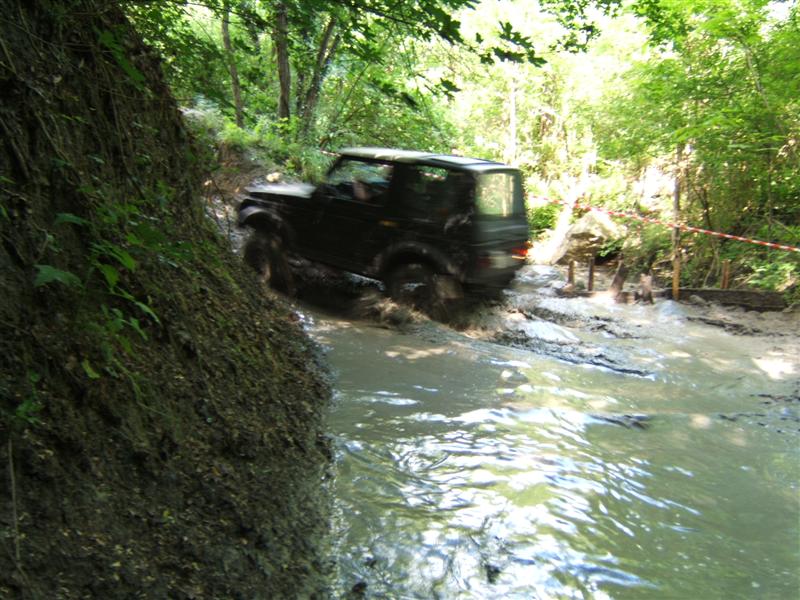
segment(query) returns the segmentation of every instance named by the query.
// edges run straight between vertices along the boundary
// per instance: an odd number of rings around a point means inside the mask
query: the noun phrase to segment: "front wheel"
[[[452,277],[446,275],[438,274],[425,264],[413,263],[400,266],[391,271],[385,281],[387,293],[396,303],[410,306],[427,314],[435,320],[444,321],[450,317],[455,304],[463,296],[460,283]]]
[[[273,288],[288,294],[292,294],[294,290],[293,277],[288,263],[280,236],[260,231],[254,231],[245,244],[243,252],[245,262],[257,272],[261,281]]]

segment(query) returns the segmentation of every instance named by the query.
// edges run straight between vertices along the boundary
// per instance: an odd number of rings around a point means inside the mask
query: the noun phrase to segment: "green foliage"
[[[67,223],[84,226],[89,224],[89,221],[71,213],[58,213],[54,222],[55,226],[56,225]]]
[[[752,273],[747,279],[748,283],[759,288],[771,290],[785,290],[797,286],[800,281],[800,261],[788,261],[782,262],[777,262],[771,261],[765,262],[759,261],[758,263],[751,265]]]
[[[594,103],[592,125],[602,158],[621,162],[634,177],[651,165],[681,177],[681,218],[683,222],[725,232],[778,241],[783,230],[800,219],[800,191],[796,177],[800,164],[796,148],[800,133],[797,99],[800,95],[800,30],[797,26],[796,4],[780,12],[774,4],[756,0],[735,3],[728,0],[705,0],[700,3],[652,3],[663,19],[657,27],[649,21],[651,35],[660,44],[619,77],[600,103]],[[683,276],[694,285],[712,281],[721,256],[732,255],[740,273],[750,273],[740,282],[777,289],[790,283],[794,269],[790,255],[775,252],[761,265],[762,249],[738,243],[735,251],[726,242],[720,253],[718,241],[684,238],[688,259]],[[662,210],[662,219],[672,220],[668,203],[655,204],[646,198],[651,207]],[[774,224],[770,229],[761,227],[766,222]]]
[[[88,358],[86,358],[81,362],[81,366],[88,378],[92,380],[100,379],[101,375],[94,369],[90,362]]]
[[[34,287],[39,287],[53,283],[58,283],[70,287],[82,287],[82,283],[81,279],[71,272],[62,270],[46,264],[36,264],[37,273],[34,282]]]
[[[529,192],[559,198],[574,194],[593,204],[671,219],[671,191],[645,189],[643,174],[650,170],[682,177],[681,221],[722,231],[752,235],[766,221],[785,226],[800,221],[800,104],[800,40],[796,4],[778,6],[761,0],[705,0],[695,3],[654,0],[579,2],[544,0],[539,6],[522,1],[478,4],[470,0],[383,1],[272,3],[210,0],[204,8],[175,5],[130,4],[127,9],[140,29],[165,56],[165,70],[176,93],[195,108],[185,113],[208,148],[234,148],[267,164],[280,163],[292,176],[317,180],[331,161],[324,151],[352,145],[407,147],[475,155],[516,164],[527,174]],[[669,256],[669,230],[647,227],[624,251],[648,266]],[[685,276],[693,281],[708,281],[719,259],[719,244],[685,238],[689,259]],[[96,270],[110,287],[122,286],[126,267],[106,248]],[[234,126],[231,62],[237,67],[245,110],[245,127]],[[787,280],[790,267],[755,269],[750,282],[771,286]],[[544,230],[556,207],[529,212],[533,232]],[[229,8],[231,48],[223,47],[220,23]],[[278,77],[283,51],[292,83]],[[277,18],[286,14],[286,38],[281,42]],[[290,116],[277,119],[282,94]],[[106,37],[106,48],[113,53],[113,38]],[[777,240],[774,230],[763,237]]]
[[[778,291],[784,293],[790,303],[797,303],[800,299],[800,253],[763,248],[746,243],[731,241],[726,241],[719,250],[720,260],[731,260],[732,268],[737,283],[762,289]],[[800,245],[800,226],[781,227],[777,228],[764,225],[752,234],[754,238],[761,239],[771,238],[778,243],[795,246]]]
[[[119,41],[115,33],[109,30],[99,31],[98,38],[99,43],[107,48],[111,53],[115,61],[127,76],[130,82],[139,89],[142,90],[145,79],[144,75],[128,60],[125,50]]]
[[[541,236],[544,232],[553,228],[560,210],[560,206],[553,204],[547,204],[539,206],[529,206],[527,210],[527,217],[531,236],[535,239]]]
[[[144,39],[157,50],[163,58],[163,68],[178,98],[193,98],[200,89],[203,96],[220,103],[227,103],[228,92],[221,43],[212,33],[210,16],[202,10],[192,10],[182,3],[126,3],[125,10]]]
[[[41,380],[41,375],[36,371],[28,368],[27,375],[27,381],[29,389],[28,393],[16,408],[13,417],[12,421],[23,427],[39,425],[41,422],[37,414],[41,411],[42,407],[38,394],[37,387]]]
[[[232,122],[224,117],[221,112],[208,101],[202,101],[198,107],[186,112],[186,121],[192,132],[216,153],[220,149],[231,149],[257,163],[268,165],[280,164],[282,170],[293,177],[311,181],[320,180],[330,165],[331,157],[316,146],[299,141],[290,141],[296,138],[295,129],[299,122],[294,118],[287,121],[280,121],[267,117],[260,117],[254,127],[238,127]]]
[[[313,147],[303,147],[298,150],[291,159],[286,162],[287,168],[291,169],[303,180],[316,182],[321,181],[330,166],[332,161],[331,156]]]
[[[243,0],[220,1],[208,0],[205,9],[173,5],[128,4],[126,9],[146,39],[164,55],[166,72],[178,94],[185,97],[202,96],[215,102],[230,117],[233,105],[230,63],[236,67],[248,126],[262,114],[276,115],[279,95],[289,100],[285,108],[302,122],[294,131],[300,138],[314,130],[321,89],[330,75],[343,69],[357,76],[358,63],[376,66],[374,75],[394,70],[410,77],[414,71],[396,68],[403,63],[396,60],[397,50],[412,40],[442,39],[451,44],[465,45],[455,11],[475,6],[474,0],[435,0],[390,2],[357,0],[346,5],[323,0],[303,3],[254,3]],[[539,60],[528,37],[518,32],[508,23],[500,23],[495,44],[484,44],[479,51],[492,60]],[[372,85],[387,98],[404,103],[407,110],[416,110],[418,97],[387,79],[365,77],[359,80],[361,91]],[[224,49],[220,25],[225,14],[232,48]],[[285,53],[291,78],[284,81],[277,75]],[[286,25],[276,24],[285,15]]]
[[[55,256],[61,253],[58,240],[65,226],[83,228],[94,241],[90,244],[87,259],[88,270],[83,280],[72,272],[47,264],[38,264],[33,286],[63,285],[73,290],[77,296],[72,301],[79,306],[90,302],[99,295],[106,298],[100,307],[101,319],[93,318],[83,324],[83,328],[95,336],[97,346],[100,351],[99,367],[95,367],[87,356],[80,364],[89,380],[101,379],[104,374],[114,377],[125,376],[137,394],[139,387],[135,377],[124,365],[119,352],[132,356],[133,348],[128,333],[133,334],[143,340],[147,340],[146,325],[136,314],[152,323],[160,324],[159,318],[149,304],[125,288],[127,279],[138,270],[139,262],[134,255],[155,254],[165,261],[180,260],[182,249],[169,242],[163,232],[144,215],[142,208],[148,201],[137,202],[100,202],[95,206],[92,218],[86,218],[70,213],[58,213],[54,220],[54,231],[48,234],[48,245]],[[22,403],[17,411],[19,418],[31,423],[38,404],[34,394]],[[102,197],[98,191],[86,189],[85,192]],[[168,194],[156,186],[157,196]]]
[[[403,81],[408,78],[408,72],[402,69],[385,70],[381,65],[359,64],[356,73],[338,72],[329,76],[325,89],[331,93],[331,100],[321,103],[317,120],[317,129],[323,133],[322,148],[336,151],[339,147],[361,145],[424,149],[434,151],[450,151],[453,137],[451,128],[440,107]],[[343,91],[338,97],[333,95],[335,89]]]
[[[130,3],[125,8],[147,40],[164,55],[166,72],[180,98],[202,97],[213,101],[230,118],[238,92],[244,104],[245,126],[252,127],[263,115],[298,118],[299,123],[290,127],[291,141],[331,148],[348,143],[347,138],[393,146],[452,148],[448,128],[439,126],[444,119],[426,96],[453,93],[460,88],[440,69],[420,70],[418,52],[429,54],[431,45],[445,43],[445,52],[470,57],[470,62],[488,69],[513,65],[540,67],[549,59],[541,52],[541,45],[586,46],[573,41],[581,36],[594,37],[598,30],[575,19],[576,6],[569,2],[546,2],[549,11],[560,18],[563,27],[548,34],[542,43],[541,28],[531,31],[529,25],[534,19],[520,19],[517,13],[491,15],[478,32],[464,25],[474,11],[487,12],[474,0],[375,1],[357,0],[344,4],[328,1],[255,3],[244,0],[205,0],[205,8],[175,4],[164,6]],[[606,12],[614,12],[616,0],[594,3]],[[224,46],[220,23],[226,22],[231,45]],[[423,134],[427,131],[437,135],[431,144]],[[236,68],[239,85],[234,84],[231,66]],[[401,120],[401,126],[386,127]]]
[[[629,234],[621,247],[627,264],[634,270],[643,272],[649,270],[658,263],[667,261],[671,254],[671,235],[669,230],[663,226],[651,224],[644,224],[629,230]]]
[[[267,135],[261,135],[263,130],[258,131],[237,127],[234,123],[226,121],[218,135],[218,139],[221,143],[240,150],[246,150],[252,148],[264,147],[269,148],[273,140]]]
[[[0,382],[0,398],[7,399],[3,404],[12,408],[3,409],[0,404],[0,415],[12,430],[23,430],[41,424],[41,420],[38,416],[43,407],[38,390],[42,380],[42,375],[29,367],[19,381],[14,383],[15,387],[11,387],[11,382],[7,381]]]
[[[615,256],[620,253],[623,248],[625,241],[622,237],[617,239],[609,239],[604,242],[598,252],[598,256],[601,258]]]
[[[589,178],[585,194],[588,204],[602,206],[610,209],[629,212],[636,212],[635,208],[639,199],[631,188],[629,178],[617,168],[609,168],[607,169],[598,169],[600,175]]]

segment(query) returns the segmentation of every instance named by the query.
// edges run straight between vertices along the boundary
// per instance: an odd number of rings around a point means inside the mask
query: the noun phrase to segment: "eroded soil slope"
[[[312,344],[303,334],[286,305],[257,286],[209,224],[198,201],[199,162],[161,75],[157,57],[145,46],[113,3],[86,1],[56,3],[1,0],[0,71],[0,412],[0,597],[75,598],[82,597],[269,598],[324,595],[321,537],[326,531],[325,496],[320,492],[329,455],[320,422],[329,393]]]

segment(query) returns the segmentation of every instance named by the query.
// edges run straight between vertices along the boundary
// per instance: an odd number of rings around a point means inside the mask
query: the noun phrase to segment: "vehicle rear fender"
[[[462,279],[461,269],[444,253],[432,246],[418,242],[408,241],[390,246],[376,258],[373,267],[373,271],[379,278],[384,279],[392,270],[401,265],[418,263],[430,266],[435,272],[450,275],[460,280]]]

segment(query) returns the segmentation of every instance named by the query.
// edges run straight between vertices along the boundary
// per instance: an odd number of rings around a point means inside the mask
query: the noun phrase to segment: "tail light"
[[[505,250],[493,250],[479,256],[476,261],[476,267],[479,269],[508,269],[514,267],[519,264],[518,261],[524,261],[527,257],[530,246],[528,242]]]
[[[527,258],[527,255],[531,245],[529,241],[524,244],[525,245],[514,247],[511,252],[513,257],[517,259],[524,260]]]

